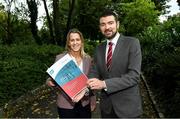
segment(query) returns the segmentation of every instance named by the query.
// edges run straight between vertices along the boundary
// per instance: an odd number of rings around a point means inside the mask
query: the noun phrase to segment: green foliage
[[[154,70],[158,64],[155,63],[161,58],[161,56],[167,55],[166,54],[167,52],[171,52],[173,49],[172,43],[172,39],[169,33],[161,31],[160,26],[155,26],[153,27],[149,27],[148,29],[138,36],[140,40],[142,49],[143,59],[142,66],[142,70],[148,74],[151,74]]]
[[[87,53],[92,57],[93,56],[94,52],[95,49],[98,44],[98,42],[97,41],[85,40],[85,42],[84,49],[86,53]]]
[[[21,44],[29,44],[35,42],[32,39],[31,30],[30,32],[29,26],[27,21],[23,20],[19,20],[17,16],[11,14],[10,17],[10,31],[9,29],[10,34],[9,34],[11,38],[12,39],[13,39],[12,43]],[[5,11],[1,11],[3,12],[0,12],[0,44],[7,44],[7,40],[6,42],[8,36],[7,35],[7,13]]]
[[[168,11],[165,9],[170,7],[169,6],[165,4],[171,0],[152,0],[150,1],[154,2],[157,10],[161,11],[161,14],[164,14],[168,12]]]
[[[178,15],[168,19],[168,21],[163,23],[164,24],[157,25],[150,27],[142,33],[138,35],[139,38],[141,43],[143,60],[142,63],[142,69],[149,82],[153,88],[156,96],[156,99],[161,108],[161,110],[165,115],[165,117],[179,117],[180,111],[179,113],[180,101],[180,92],[179,94],[180,88],[180,84],[179,80],[180,74],[180,43],[179,39],[180,39],[179,31],[180,27],[179,24],[180,20]]]
[[[173,45],[177,47],[180,46],[180,39],[179,41],[180,37],[180,15],[174,15],[176,16],[169,17],[168,20],[163,23],[163,27],[162,30],[170,33],[173,40],[172,43],[173,41]]]
[[[162,57],[166,57],[166,55],[171,53],[175,51],[176,47],[179,47],[180,45],[180,33],[179,31],[180,27],[179,23],[180,21],[180,17],[178,16],[176,16],[171,18],[166,22],[164,24],[156,25],[153,26],[148,28],[140,34],[138,36],[140,40],[142,48],[143,58],[143,63],[142,67],[144,72],[151,75],[151,74],[154,70],[155,67],[159,65],[158,62]]]
[[[152,0],[135,0],[134,2],[126,3],[124,3],[120,4],[119,9],[121,9],[121,13],[120,13],[122,17],[121,16],[120,22],[121,26],[125,28],[125,34],[130,35],[137,35],[135,34],[140,33],[148,27],[153,25],[157,23],[158,23],[158,15],[159,11],[155,10],[155,6],[153,2],[150,1]]]
[[[84,37],[88,39],[93,40],[97,39],[102,40],[103,38],[99,30],[99,17],[102,11],[106,8],[111,8],[115,9],[120,16],[120,31],[128,35],[136,35],[137,33],[141,33],[143,30],[152,25],[157,23],[158,21],[158,16],[159,12],[154,8],[156,7],[153,2],[145,0],[114,0],[92,0],[94,1],[77,0],[74,7],[71,18],[71,23],[70,28],[77,28],[83,33]],[[60,15],[61,13],[60,22],[61,36],[65,36],[63,38],[65,41],[65,38],[67,23],[69,8],[69,1],[67,0],[62,0],[59,5],[60,9]],[[45,30],[41,31],[44,32],[43,35],[48,34],[48,30],[45,34]]]
[[[57,46],[51,45],[44,45],[40,46],[34,45],[13,45],[11,46],[1,46],[0,49],[0,68],[1,66],[0,73],[0,78],[1,76],[0,85],[1,85],[0,90],[0,106],[7,102],[11,99],[14,99],[39,86],[45,83],[46,77],[47,79],[46,69],[54,62],[55,56],[63,51],[63,49]]]
[[[103,37],[101,35],[100,37],[99,26],[99,17],[101,13],[105,8],[107,5],[111,5],[112,3],[112,1],[110,0],[95,0],[91,1],[79,0],[76,12],[77,16],[75,17],[74,21],[77,21],[73,25],[78,27],[83,33],[85,37],[91,39],[91,40],[100,39]],[[118,2],[117,3],[118,5]],[[97,12],[98,11],[100,12]]]
[[[0,73],[0,78],[1,76],[0,85],[1,85],[0,90],[0,106],[1,106],[5,103],[6,103],[10,100],[15,99],[20,96],[33,89],[45,83],[45,81],[48,76],[46,72],[47,68],[54,63],[55,56],[65,50],[63,48],[53,45],[45,45],[39,46],[35,44],[29,45],[23,45],[21,44],[17,45],[15,44],[10,46],[2,45],[0,47],[0,68],[1,66]],[[94,49],[97,45],[99,43],[88,40],[85,40],[85,52],[92,56],[94,51]]]
[[[6,18],[6,13],[4,11],[0,11],[0,43],[1,45],[4,41],[3,37],[4,39],[6,36],[5,37],[5,32],[6,32],[4,27],[2,27],[6,24],[4,23]]]
[[[164,111],[166,117],[179,117],[180,115],[180,96],[180,84],[179,80],[180,74],[180,47],[179,47],[172,53],[167,55],[166,57],[159,59],[158,64],[159,62],[159,67],[156,68],[156,72],[153,73],[154,80],[154,88],[157,89],[159,89],[157,91],[159,95],[158,97],[159,99],[157,100],[161,100],[161,104],[163,104],[162,108],[166,111]],[[159,90],[160,88],[162,90]]]
[[[42,43],[44,44],[48,44],[53,43],[49,40],[51,39],[50,34],[48,29],[44,28],[42,28],[41,30],[40,28],[39,34],[41,38]]]
[[[179,56],[180,52],[180,46],[179,48],[175,48],[177,49],[171,54],[168,54],[166,58],[160,59],[160,63],[163,65],[161,66],[162,72],[162,76],[166,76],[163,78],[168,78],[170,79],[171,77],[171,81],[173,79],[178,79],[179,76],[180,78],[180,54]]]

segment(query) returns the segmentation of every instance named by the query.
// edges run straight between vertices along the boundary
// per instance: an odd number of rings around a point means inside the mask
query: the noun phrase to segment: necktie
[[[112,47],[113,43],[111,42],[109,42],[108,46],[109,44],[109,47],[107,55],[107,63],[106,61],[107,70],[109,71],[112,61]]]

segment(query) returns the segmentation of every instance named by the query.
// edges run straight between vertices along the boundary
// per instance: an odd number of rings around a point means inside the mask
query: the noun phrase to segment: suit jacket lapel
[[[103,59],[101,61],[103,62],[101,63],[105,65],[101,66],[102,68],[107,70],[106,63],[106,56],[105,58],[106,54],[106,44],[108,43],[104,42],[102,45],[102,47],[100,53],[101,51],[100,55],[102,56],[99,56]]]
[[[117,60],[115,59],[118,58],[118,54],[122,44],[123,38],[122,34],[120,34],[120,36],[115,47],[112,58],[112,65],[111,66],[111,67],[115,67],[113,65],[117,66],[116,65],[116,64],[113,63],[114,61],[113,60]],[[111,69],[111,68],[110,67],[110,69]]]
[[[117,60],[115,59],[118,58],[118,54],[122,44],[123,38],[122,34],[120,34],[120,36],[118,40],[115,48],[113,53],[112,60],[112,65],[110,68],[111,71],[111,67],[113,67],[114,64],[115,66],[117,65],[113,63],[113,60]],[[100,54],[101,56],[99,57],[103,59],[99,61],[102,61],[102,65],[103,64],[105,65],[99,67],[103,67],[101,68],[105,69],[106,72],[109,72],[107,71],[106,62],[106,48],[107,42],[104,42],[102,45],[101,52],[100,50],[101,53]]]

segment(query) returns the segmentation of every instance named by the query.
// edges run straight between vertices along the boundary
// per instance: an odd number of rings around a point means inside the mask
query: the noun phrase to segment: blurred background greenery
[[[0,2],[0,106],[2,106],[10,100],[14,100],[28,91],[32,90],[45,83],[46,78],[48,77],[45,71],[54,61],[55,56],[65,50],[64,49],[67,31],[71,28],[78,28],[83,34],[85,38],[85,51],[93,57],[94,48],[104,40],[99,30],[98,23],[98,17],[104,9],[109,8],[114,9],[119,14],[120,26],[119,31],[125,35],[134,36],[140,40],[143,58],[142,65],[142,72],[145,76],[156,97],[156,99],[166,117],[180,117],[180,80],[179,82],[180,74],[180,13],[170,16],[166,21],[162,22],[159,21],[159,16],[168,12],[166,2],[169,0],[90,0],[42,0],[46,14],[43,18],[43,23],[42,27],[38,29],[37,23],[38,19],[38,8],[40,5],[40,1],[36,0],[26,0],[26,3],[19,1],[11,0],[4,0],[5,5]],[[11,9],[13,5],[14,10]]]

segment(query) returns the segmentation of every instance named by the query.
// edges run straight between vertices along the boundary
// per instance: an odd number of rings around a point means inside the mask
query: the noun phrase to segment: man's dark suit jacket
[[[141,66],[141,60],[142,60],[140,44],[138,40],[132,37],[128,37],[121,34],[118,40],[115,48],[114,51],[112,59],[112,64],[109,72],[107,71],[105,58],[106,52],[106,42],[103,43],[96,48],[94,56],[94,64],[92,67],[88,76],[90,78],[98,78],[105,81],[107,87],[107,91],[102,90],[101,93],[100,105],[101,111],[105,112],[109,112],[113,108],[118,117],[137,117],[141,115],[142,113],[141,98],[139,90],[139,84],[138,86],[139,81]]]

